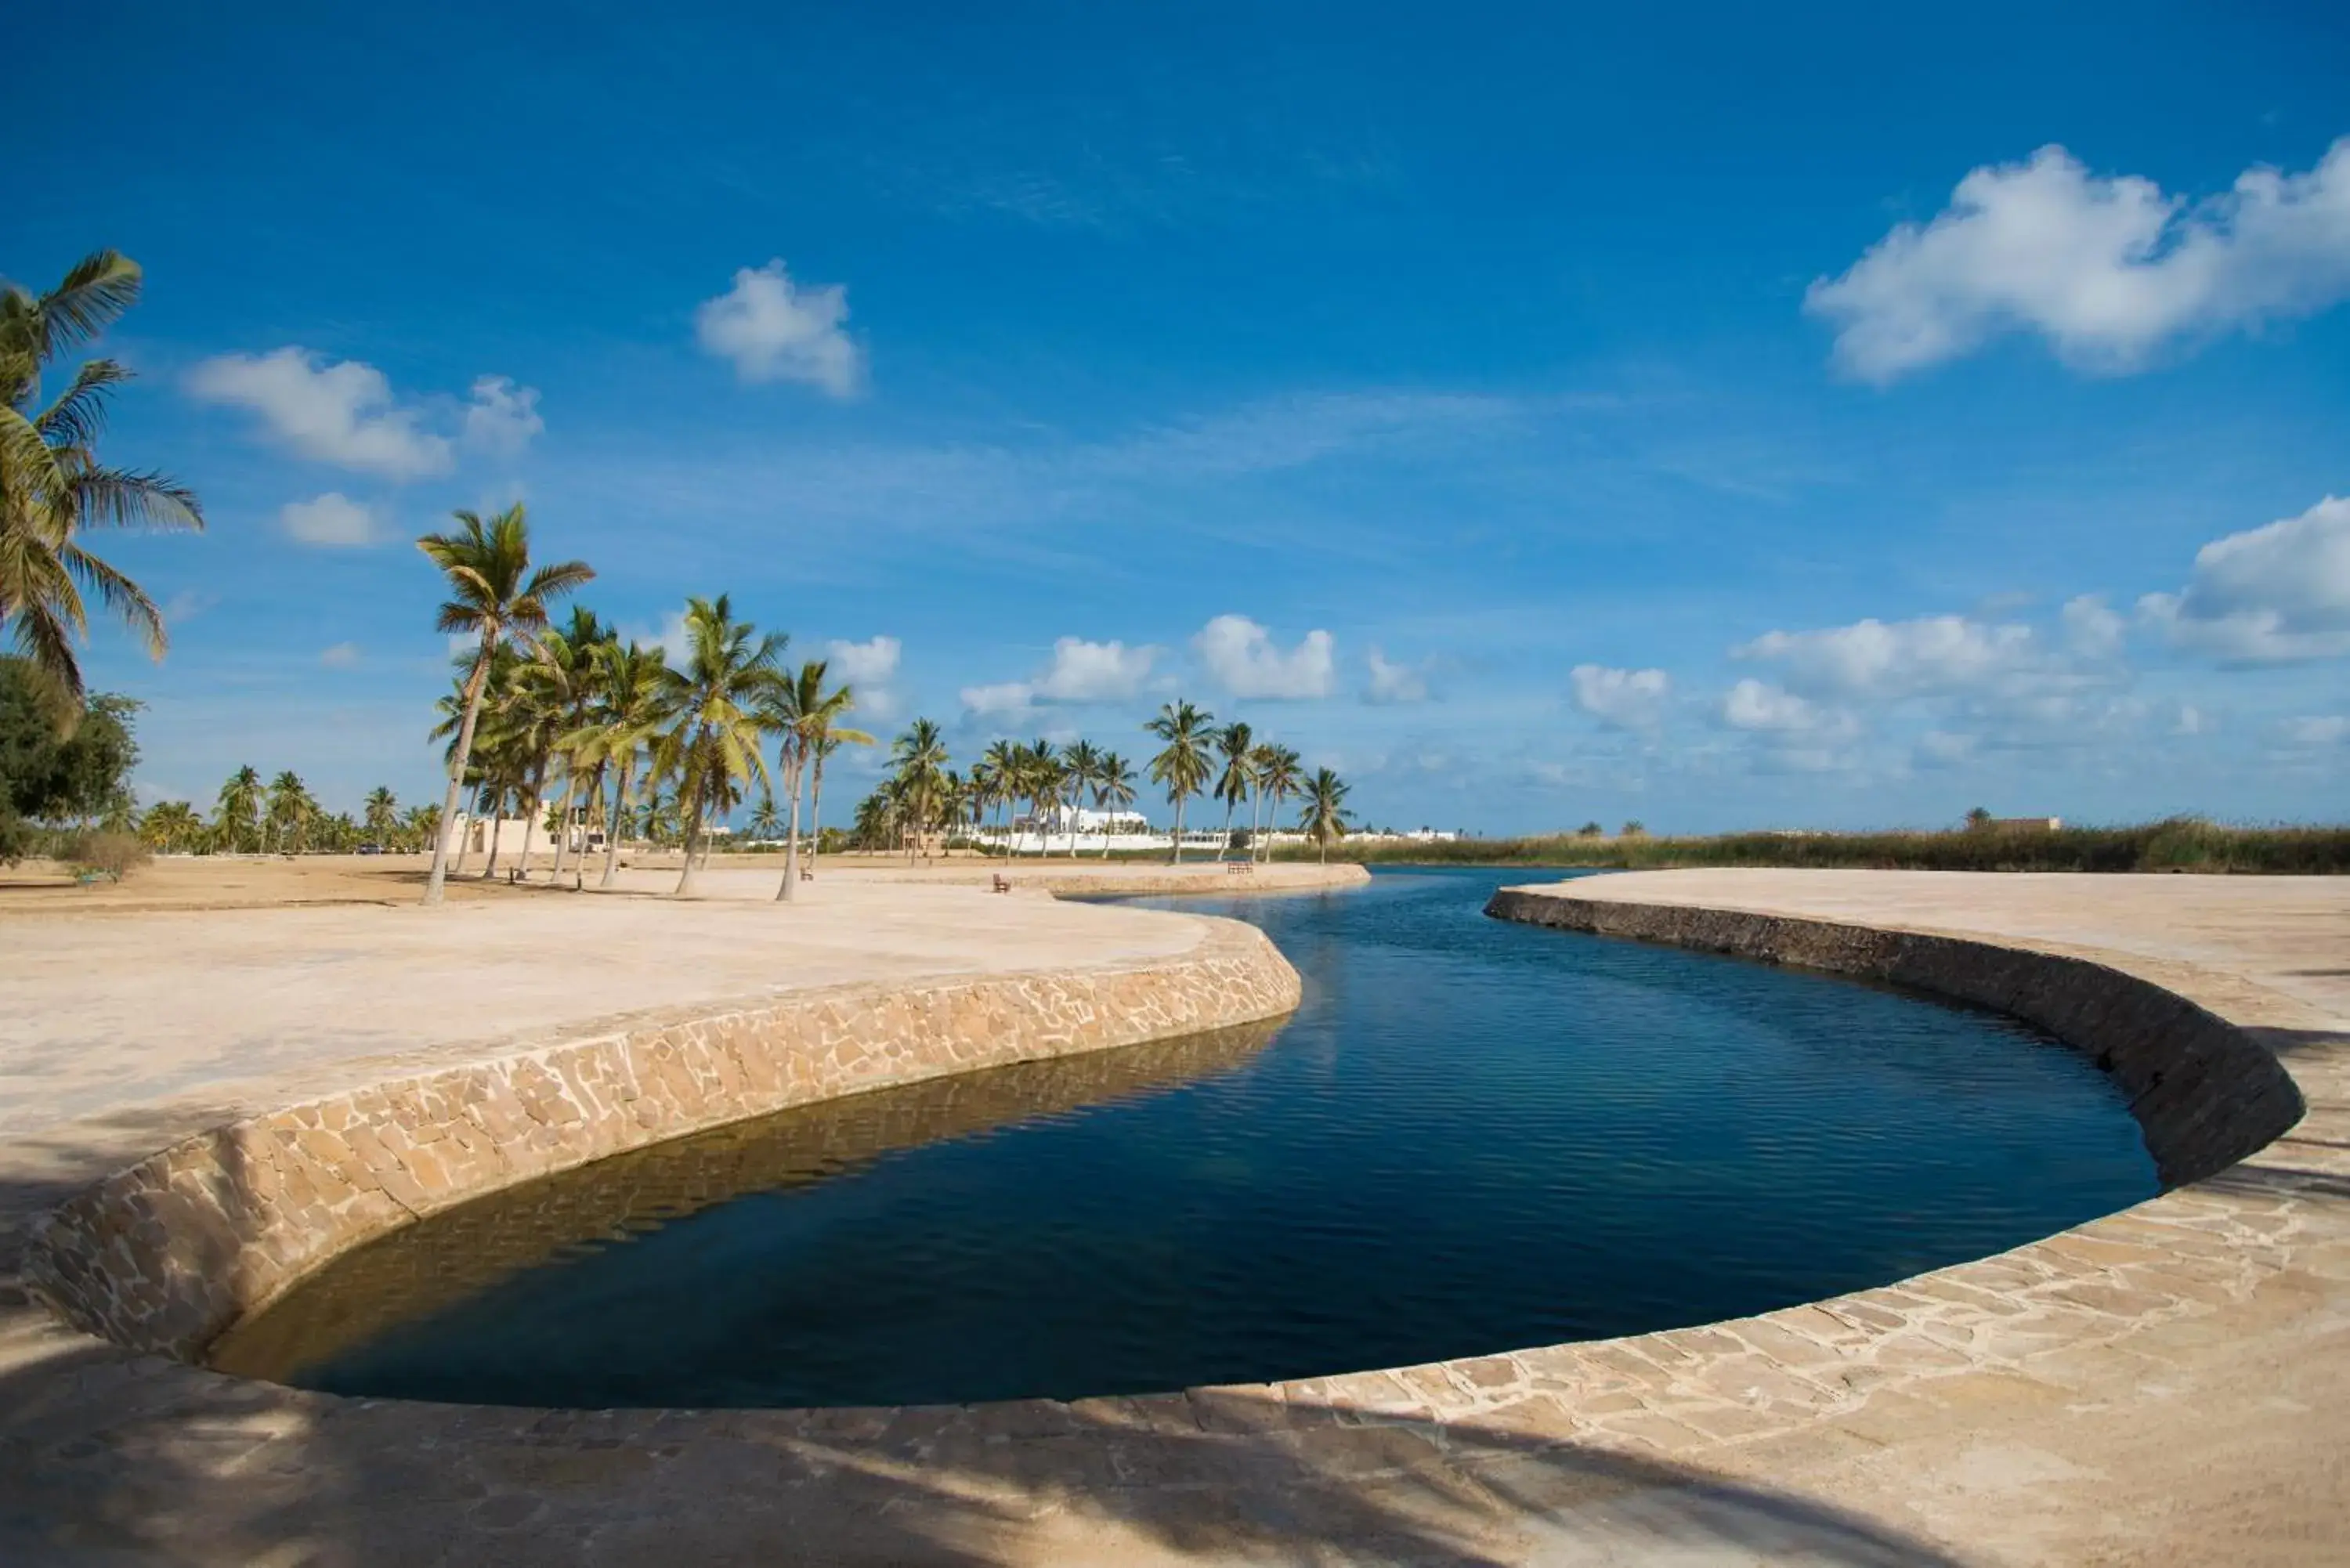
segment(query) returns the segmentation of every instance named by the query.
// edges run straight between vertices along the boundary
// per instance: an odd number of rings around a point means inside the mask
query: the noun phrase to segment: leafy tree
[[[260,818],[263,787],[258,772],[249,764],[243,766],[224,783],[216,799],[214,826],[224,847],[230,853],[257,852],[261,842]]]
[[[1061,784],[1067,793],[1067,801],[1073,814],[1087,794],[1098,785],[1104,753],[1089,741],[1081,739],[1063,749],[1060,759]],[[1073,860],[1076,857],[1076,836],[1073,826],[1070,847]]]
[[[895,823],[901,835],[905,835],[909,860],[912,858],[919,840],[939,818],[943,800],[949,755],[939,724],[925,718],[918,718],[897,739],[892,747]]]
[[[1185,701],[1164,703],[1159,714],[1145,725],[1147,732],[1166,743],[1149,763],[1149,777],[1165,788],[1175,815],[1171,863],[1180,864],[1185,801],[1201,790],[1209,775],[1208,731],[1213,716]]]
[[[570,737],[574,767],[585,762],[599,774],[608,767],[616,775],[607,833],[605,866],[598,886],[609,888],[617,877],[619,844],[630,819],[631,789],[639,758],[656,737],[663,717],[665,656],[660,647],[648,648],[632,640],[626,644],[608,643],[599,651],[595,673],[596,695],[588,722]]]
[[[282,772],[269,785],[265,812],[265,823],[271,841],[280,853],[294,854],[303,851],[320,809],[298,775],[289,770]]]
[[[549,603],[590,580],[595,573],[582,562],[567,561],[532,570],[525,511],[519,502],[486,522],[470,510],[454,513],[459,530],[419,538],[419,547],[446,576],[450,594],[438,611],[435,628],[444,633],[475,635],[479,643],[465,685],[463,714],[456,736],[442,818],[452,820],[459,806],[491,661],[503,639],[516,634],[527,637],[546,628]],[[442,902],[447,869],[446,837],[437,840],[423,900],[428,905]]]
[[[88,824],[130,815],[130,778],[139,755],[131,723],[140,705],[129,698],[107,695],[89,696],[78,702],[72,724],[59,725],[54,680],[25,659],[0,657],[0,863],[14,863],[34,849],[34,822]]]
[[[1978,805],[1966,812],[1965,824],[1968,829],[1976,831],[1988,830],[1992,825],[1994,819],[1987,808]]]
[[[43,372],[58,356],[100,335],[138,300],[143,276],[136,264],[112,251],[99,251],[74,265],[57,287],[37,296],[16,284],[0,284],[0,621],[46,687],[44,708],[62,733],[85,712],[83,680],[75,645],[87,637],[86,591],[126,622],[159,659],[168,645],[161,613],[136,582],[82,546],[78,535],[92,528],[121,527],[200,530],[204,523],[194,493],[161,474],[109,467],[97,454],[111,392],[133,375],[111,358],[85,361],[56,400],[42,404]]]

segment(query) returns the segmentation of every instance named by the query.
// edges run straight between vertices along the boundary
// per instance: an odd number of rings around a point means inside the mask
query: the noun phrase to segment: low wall
[[[1534,888],[1502,888],[1491,897],[1485,912],[1495,919],[1656,942],[1859,977],[1989,1008],[2028,1022],[2093,1057],[2126,1094],[2166,1189],[2213,1176],[2269,1144],[2302,1119],[2303,1097],[2271,1052],[2240,1029],[2169,990],[2098,962],[1985,941],[1757,913],[1567,896]]]
[[[978,1069],[1250,1023],[1293,1011],[1301,996],[1299,976],[1254,927],[1215,921],[1197,947],[1180,958],[1093,970],[810,990],[753,1006],[639,1020],[606,1033],[484,1058],[266,1114],[186,1140],[86,1189],[47,1218],[31,1236],[25,1282],[68,1324],[133,1349],[195,1358],[224,1331],[345,1250],[473,1196],[696,1131],[831,1097]]]

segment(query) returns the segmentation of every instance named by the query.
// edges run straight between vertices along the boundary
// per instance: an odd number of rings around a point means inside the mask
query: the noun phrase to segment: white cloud
[[[2290,662],[2350,654],[2350,499],[2327,496],[2299,515],[2207,543],[2196,555],[2189,583],[2181,595],[2150,594],[2139,601],[2140,613],[2178,644],[2235,663]]]
[[[1035,695],[1061,701],[1107,701],[1130,700],[1139,691],[1160,650],[1150,647],[1128,648],[1120,641],[1094,642],[1066,636],[1055,641],[1052,664],[1035,687]]]
[[[288,503],[280,512],[280,524],[289,536],[303,544],[325,547],[364,547],[379,539],[375,518],[367,507],[332,491],[307,502]]]
[[[1374,703],[1389,704],[1413,703],[1426,701],[1430,693],[1423,674],[1411,666],[1395,663],[1387,659],[1378,648],[1368,649],[1367,664],[1368,675],[1367,700]]]
[[[2038,653],[2031,628],[2018,624],[1987,624],[1954,615],[1889,623],[1869,618],[1845,627],[1794,632],[1773,630],[1731,650],[1734,657],[1773,662],[1783,670],[1783,683],[1798,691],[1827,697],[1882,699],[1955,691],[1985,686],[2030,665]]]
[[[686,628],[684,610],[669,611],[656,627],[643,624],[620,624],[616,629],[622,641],[662,649],[669,663],[673,667],[682,667],[691,657],[691,640]]]
[[[864,378],[861,352],[842,328],[848,314],[845,287],[836,285],[808,289],[795,285],[779,258],[758,269],[738,268],[731,290],[699,306],[695,318],[697,340],[705,352],[732,360],[742,381],[791,380],[814,385],[837,399],[852,396]]]
[[[2040,332],[2065,362],[2082,369],[2116,374],[2135,369],[2164,340],[2317,312],[2350,296],[2350,138],[2343,139],[2306,174],[2251,168],[2222,195],[2191,204],[2140,177],[2095,177],[2061,147],[2044,147],[2023,163],[1974,169],[1958,184],[1950,206],[1927,225],[1899,224],[1839,278],[1815,280],[1806,296],[1805,309],[1836,323],[1835,362],[1847,372],[1878,383],[1970,351],[2005,331]]]
[[[1211,618],[1192,641],[1211,677],[1234,698],[1279,700],[1320,698],[1329,696],[1335,684],[1334,639],[1326,630],[1310,630],[1294,649],[1284,652],[1274,643],[1267,628],[1242,616],[1229,614]]]
[[[878,635],[863,642],[833,639],[827,646],[828,674],[835,680],[847,683],[853,693],[855,711],[868,719],[886,722],[895,717],[899,711],[898,695],[889,685],[899,666],[902,645],[898,638]]]
[[[965,711],[975,716],[1015,717],[1024,715],[1032,710],[1034,692],[1029,683],[1014,681],[963,688],[959,695]]]
[[[1929,730],[1918,738],[1916,758],[1917,765],[1930,769],[1945,769],[1958,766],[1971,757],[1979,745],[1975,735]]]
[[[2177,710],[2172,732],[2177,735],[2187,736],[2209,732],[2214,726],[2213,716],[2192,705],[2181,704]]]
[[[518,455],[546,427],[537,407],[540,394],[536,389],[518,386],[509,378],[485,375],[473,381],[463,427],[463,439],[467,447],[506,458]]]
[[[2084,595],[2066,601],[2060,614],[2070,645],[2075,652],[2089,659],[2106,659],[2120,653],[2127,621],[2123,617],[2110,608],[2099,596]]]
[[[2288,740],[2299,746],[2316,747],[2334,745],[2350,739],[2350,717],[2336,715],[2298,717],[2288,721],[2283,728]]]
[[[1575,667],[1569,672],[1573,699],[1578,709],[1614,727],[1627,729],[1649,729],[1661,723],[1670,693],[1670,677],[1661,669],[1633,670],[1617,669],[1586,663]]]
[[[346,641],[333,645],[322,650],[318,656],[318,662],[323,666],[335,669],[348,669],[360,663],[361,650],[357,643]]]
[[[301,456],[404,481],[447,472],[452,464],[452,441],[421,428],[420,410],[394,406],[389,382],[380,371],[358,360],[328,364],[299,347],[286,347],[263,356],[228,355],[203,361],[189,374],[187,389],[200,401],[246,409],[259,415],[270,434]]]
[[[1723,698],[1721,720],[1733,729],[1753,732],[1797,733],[1849,729],[1849,717],[1821,706],[1781,688],[1750,678],[1736,682]]]

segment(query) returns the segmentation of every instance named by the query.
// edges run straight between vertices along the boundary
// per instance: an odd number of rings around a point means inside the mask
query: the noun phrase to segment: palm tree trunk
[[[799,866],[799,832],[801,796],[800,764],[795,759],[785,770],[790,793],[785,863],[783,884],[777,896],[778,901],[795,901]]]
[[[1179,794],[1173,799],[1175,813],[1171,864],[1180,865],[1181,857],[1184,809],[1184,796]]]
[[[691,891],[696,867],[695,855],[700,833],[702,806],[701,791],[697,785],[686,808],[684,826],[684,864],[679,883],[673,890],[673,896],[683,897]]]
[[[607,826],[607,854],[605,866],[599,884],[599,889],[611,887],[616,878],[621,825],[627,797],[632,757],[623,758],[618,773],[611,815]]]
[[[468,681],[466,705],[451,765],[442,817],[442,832],[437,836],[433,860],[422,900],[427,906],[442,903],[448,867],[447,837],[455,820],[463,788],[463,782],[469,761],[493,648],[493,639],[484,637]]]
[[[519,860],[520,878],[526,883],[528,876],[528,859],[536,826],[543,812],[543,791],[546,760],[542,756],[534,770],[528,802],[525,815],[525,836]]]
[[[1259,824],[1262,812],[1262,790],[1252,788],[1250,794],[1252,808],[1252,839],[1250,850],[1250,858],[1253,865],[1259,858],[1262,846],[1262,830]]]
[[[557,884],[564,866],[571,826],[572,803],[577,784],[576,777],[567,770],[559,806],[559,826],[555,831],[555,856],[550,876],[550,886]]]
[[[1225,800],[1226,811],[1223,828],[1223,839],[1220,846],[1216,859],[1221,862],[1226,859],[1230,846],[1229,840],[1232,828],[1232,821],[1235,802],[1229,797]]]
[[[820,753],[815,760],[811,778],[809,871],[812,879],[815,873],[816,861],[820,854],[820,807],[824,759]]]
[[[500,840],[502,836],[504,801],[500,800],[494,805],[493,830],[490,842],[488,859],[480,879],[493,879],[495,871]]]

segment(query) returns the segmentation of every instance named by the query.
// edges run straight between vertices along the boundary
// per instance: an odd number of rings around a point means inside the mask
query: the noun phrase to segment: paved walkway
[[[124,1355],[0,1304],[0,1561],[38,1563],[1229,1563],[2044,1564],[2331,1563],[2350,1560],[2350,880],[1912,877],[1878,874],[1670,873],[1582,880],[1575,896],[1688,903],[1962,933],[2097,958],[2182,992],[2273,1042],[2312,1106],[2290,1136],[2232,1171],[2043,1243],[1876,1292],[1702,1329],[1296,1383],[1124,1399],[877,1411],[557,1413],[335,1400]],[[131,1088],[104,1114],[125,1119],[145,1104]],[[1142,911],[1065,910],[1087,919]]]

